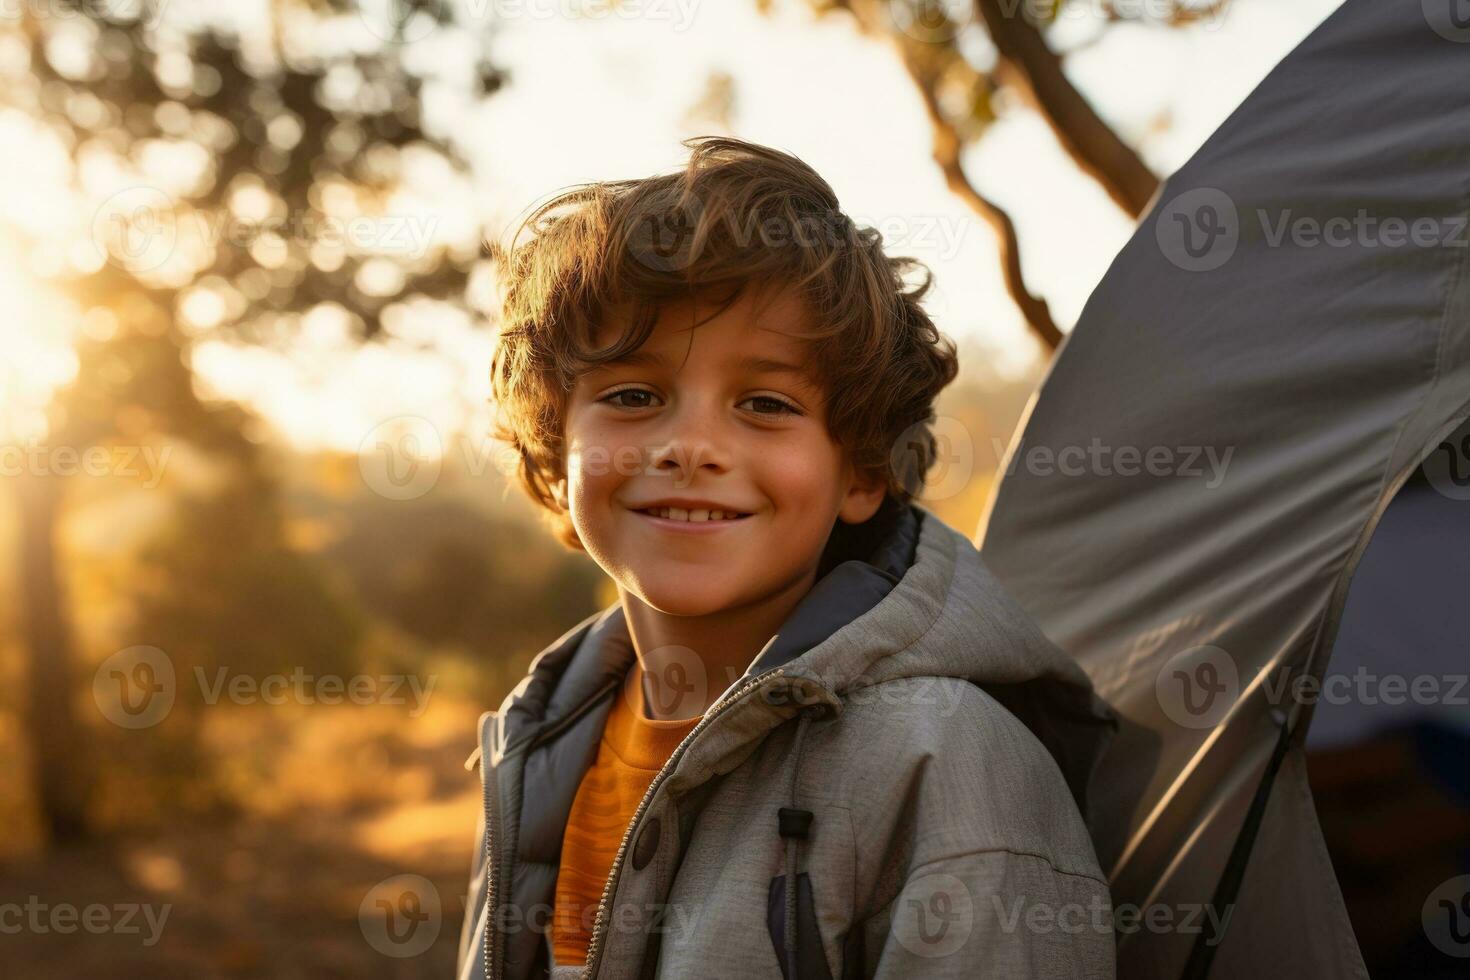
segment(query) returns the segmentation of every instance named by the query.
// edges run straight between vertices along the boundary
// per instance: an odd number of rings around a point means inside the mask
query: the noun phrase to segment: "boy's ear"
[[[557,479],[551,483],[551,489],[554,497],[563,513],[569,510],[567,498],[567,481],[565,477]]]
[[[887,484],[880,472],[873,470],[867,470],[852,473],[848,489],[839,511],[839,518],[847,524],[861,524],[870,519],[877,511],[881,505],[887,492]]]

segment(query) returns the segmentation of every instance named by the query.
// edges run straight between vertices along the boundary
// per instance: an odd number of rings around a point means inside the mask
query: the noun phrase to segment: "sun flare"
[[[73,378],[78,367],[71,343],[73,318],[60,294],[29,276],[21,250],[12,237],[0,233],[0,443],[43,441],[46,435],[45,406],[56,389]]]

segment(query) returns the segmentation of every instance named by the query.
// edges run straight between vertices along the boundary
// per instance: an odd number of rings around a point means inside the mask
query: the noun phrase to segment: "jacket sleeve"
[[[857,821],[859,864],[872,870],[859,893],[871,897],[859,920],[863,966],[851,972],[879,979],[997,977],[1019,980],[1114,980],[1115,946],[1110,893],[1081,813],[1054,758],[1031,731],[987,693],[963,681],[946,679],[935,702],[925,707],[913,686],[893,686],[883,718],[889,730],[903,735],[869,741],[860,776],[871,801]]]
[[[912,869],[899,895],[886,908],[863,923],[866,975],[877,979],[998,977],[1039,980],[1113,980],[1115,951],[1109,892],[1105,880],[1056,870],[1041,856],[1004,850],[986,850],[948,856]]]

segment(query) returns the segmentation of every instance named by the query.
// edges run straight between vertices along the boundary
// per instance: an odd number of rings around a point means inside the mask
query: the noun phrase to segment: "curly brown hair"
[[[489,244],[502,283],[502,315],[492,363],[492,390],[498,411],[495,435],[517,452],[517,478],[532,500],[544,508],[558,538],[573,549],[582,547],[555,487],[565,478],[564,411],[579,373],[638,349],[652,333],[662,305],[683,299],[715,297],[723,311],[749,287],[792,286],[803,299],[812,329],[799,336],[807,343],[812,375],[825,393],[827,428],[860,473],[881,476],[889,495],[905,503],[918,493],[935,458],[933,401],[959,370],[955,344],[938,330],[919,303],[932,284],[932,273],[917,259],[885,256],[879,231],[855,225],[840,209],[832,188],[809,165],[782,151],[729,137],[697,137],[682,142],[691,152],[684,170],[652,177],[578,185],[536,208],[518,227],[508,248]],[[629,327],[612,346],[594,350],[597,327],[616,314],[626,314]],[[923,277],[911,286],[903,277],[916,269]]]

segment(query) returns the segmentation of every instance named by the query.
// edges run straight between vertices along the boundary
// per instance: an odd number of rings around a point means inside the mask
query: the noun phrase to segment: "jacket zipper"
[[[494,968],[492,942],[494,927],[493,917],[497,908],[496,893],[499,883],[494,843],[498,838],[496,832],[496,812],[494,804],[498,789],[496,766],[490,764],[490,760],[482,749],[480,763],[483,779],[483,795],[486,818],[485,825],[485,855],[487,874],[486,906],[487,912],[483,942],[485,980],[492,980],[496,972]],[[493,713],[490,724],[495,724]]]
[[[489,766],[486,754],[482,746],[478,751],[480,765],[485,776],[483,794],[486,819],[485,852],[487,875],[486,908],[487,913],[483,944],[485,980],[495,980],[501,973],[499,958],[502,951],[501,945],[493,944],[494,926],[500,905],[498,890],[501,876],[498,872],[500,862],[494,844],[497,837],[495,803],[498,796],[497,766]],[[579,708],[550,729],[538,733],[523,746],[514,752],[518,756],[527,753],[537,745],[553,736],[573,723],[619,683],[615,680],[595,693]]]
[[[769,678],[784,675],[784,668],[778,667],[754,676],[737,690],[728,694],[719,701],[684,738],[650,784],[621,840],[600,899],[592,936],[590,940],[588,957],[582,980],[592,980],[600,963],[607,926],[609,902],[615,891],[630,840],[656,791],[668,773],[695,737],[723,712]]]

